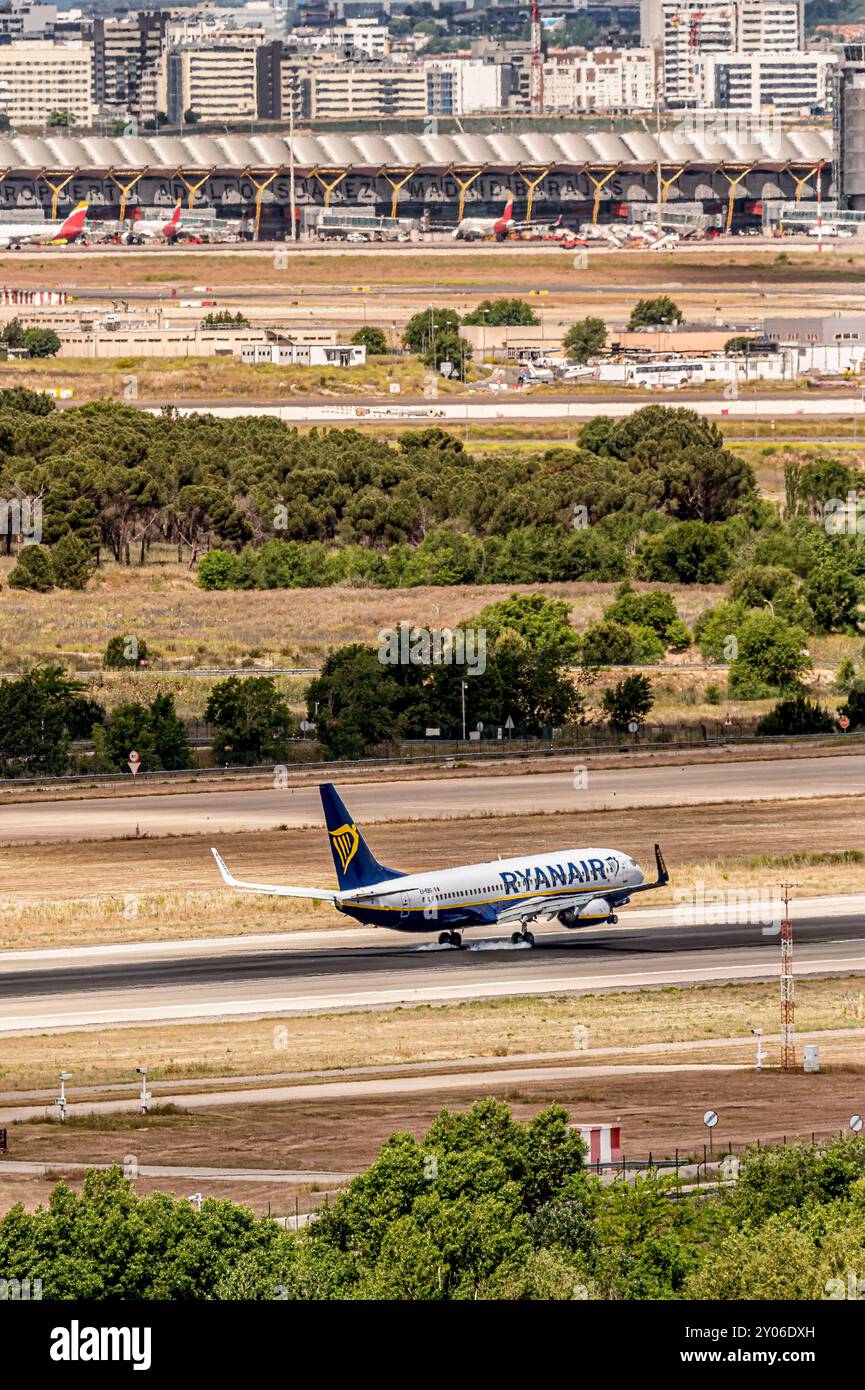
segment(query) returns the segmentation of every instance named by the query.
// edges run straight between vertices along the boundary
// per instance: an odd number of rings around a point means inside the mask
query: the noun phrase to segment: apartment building
[[[651,47],[620,50],[564,51],[550,55],[544,64],[544,106],[546,110],[562,112],[630,110],[650,110],[655,103],[656,71],[656,53]]]
[[[165,111],[172,123],[179,123],[187,110],[192,110],[201,122],[248,122],[257,116],[257,44],[253,39],[204,47],[194,45],[181,47],[164,54],[157,84],[157,108]]]
[[[403,117],[424,117],[427,113],[427,87],[426,74],[422,64],[367,64],[331,63],[303,70],[301,78],[304,94],[305,113],[312,119],[373,119],[392,116]]]
[[[426,77],[427,111],[429,115],[458,116],[485,111],[496,111],[506,106],[510,85],[510,68],[502,64],[489,63],[479,59],[452,57],[428,58],[423,65]]]
[[[142,108],[142,89],[146,91],[145,109],[151,105],[155,97],[156,72],[165,46],[169,15],[164,11],[138,13],[120,20],[94,18],[92,32],[93,54],[93,94],[96,107],[119,115],[128,114],[139,119],[146,113]]]
[[[0,46],[0,110],[8,116],[13,127],[42,126],[54,111],[69,111],[77,126],[90,126],[93,116],[92,86],[93,82],[92,45],[79,42],[56,42],[48,40],[14,40]]]
[[[830,52],[791,51],[784,53],[735,53],[707,56],[702,67],[702,104],[706,107],[759,114],[769,108],[773,113],[806,114],[829,111],[832,105],[832,76],[836,68],[837,54]]]

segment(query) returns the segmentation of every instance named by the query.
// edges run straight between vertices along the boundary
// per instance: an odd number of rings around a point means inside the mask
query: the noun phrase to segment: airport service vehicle
[[[380,865],[332,784],[319,787],[338,883],[336,890],[265,884],[235,879],[215,849],[211,850],[225,884],[233,890],[329,902],[338,911],[364,924],[414,932],[438,932],[440,945],[462,946],[461,930],[475,926],[514,925],[512,944],[535,944],[528,924],[540,917],[557,920],[569,929],[600,922],[617,923],[616,909],[627,904],[633,895],[667,885],[669,877],[659,844],[655,846],[657,879],[647,884],[642,868],[622,850],[602,848],[570,848],[409,875]]]
[[[181,209],[181,200],[178,200],[171,216],[166,219],[152,219],[140,218],[133,221],[128,231],[124,234],[123,239],[127,244],[141,244],[147,240],[169,241],[176,237],[180,229]]]
[[[18,249],[21,245],[37,243],[44,244],[60,241],[66,243],[73,241],[80,236],[83,230],[88,209],[88,203],[83,201],[78,203],[65,219],[53,221],[25,222],[0,222],[0,247]]]
[[[852,230],[837,224],[829,223],[824,223],[821,227],[815,226],[808,228],[807,236],[814,238],[820,238],[851,239],[854,234]]]

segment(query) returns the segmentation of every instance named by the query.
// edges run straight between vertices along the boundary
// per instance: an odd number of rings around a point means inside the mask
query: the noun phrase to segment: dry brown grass
[[[212,839],[206,835],[0,846],[0,949],[181,939],[342,927],[352,924],[323,904],[231,894],[221,888],[208,850]],[[834,892],[865,891],[865,864],[832,859],[843,851],[865,852],[865,835],[850,811],[855,802],[846,796],[785,802],[782,819],[774,803],[726,803],[665,810],[662,837],[673,880],[670,891],[652,895],[652,907],[673,902],[672,889],[692,886],[699,879],[711,888],[774,888],[790,871],[790,859],[807,846],[815,861],[794,865],[798,896],[825,893],[828,865]],[[369,836],[382,861],[408,870],[432,863],[447,866],[492,860],[502,848],[503,809],[468,818],[378,823]],[[652,863],[652,844],[658,837],[659,811],[655,809],[506,816],[507,840],[513,854],[537,845],[610,843],[626,845],[647,866]],[[234,871],[251,880],[333,885],[333,870],[326,838],[319,827],[221,834],[220,850]],[[280,823],[280,798],[274,793],[274,826]],[[772,846],[768,858],[760,858],[760,846]]]
[[[505,1057],[529,1053],[578,1052],[577,1060],[592,1062],[591,1049],[614,1048],[626,1053],[638,1045],[741,1037],[753,1057],[750,1028],[763,1027],[767,1035],[778,1032],[777,986],[757,983],[642,992],[483,1001],[296,1018],[112,1029],[108,1047],[105,1033],[88,1031],[4,1039],[0,1084],[3,1091],[37,1090],[53,1085],[60,1070],[73,1070],[77,1087],[134,1082],[134,1068],[146,1057],[151,1081],[185,1082],[220,1077],[267,1077],[296,1072],[340,1071],[367,1066],[389,1068],[407,1063]],[[803,979],[797,982],[797,1027],[800,1033],[826,1029],[847,1029],[865,1026],[865,995],[861,978]],[[714,1060],[733,1060],[736,1053],[714,1053]],[[714,1049],[693,1056],[709,1061]],[[687,1060],[683,1054],[656,1060]]]

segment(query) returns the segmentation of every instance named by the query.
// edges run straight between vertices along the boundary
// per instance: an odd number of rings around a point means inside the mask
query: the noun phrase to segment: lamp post
[[[137,1067],[136,1071],[141,1077],[140,1113],[147,1114],[149,1097],[147,1090],[147,1083],[148,1067],[145,1066],[141,1067]]]
[[[465,694],[467,687],[467,682],[462,679],[461,684],[462,723],[462,739],[464,743],[467,737],[466,730],[466,715]]]
[[[66,1115],[67,1101],[65,1091],[65,1085],[66,1081],[72,1078],[72,1074],[62,1070],[59,1074],[60,1090],[60,1094],[55,1103],[59,1106],[60,1116],[61,1123],[65,1121]]]

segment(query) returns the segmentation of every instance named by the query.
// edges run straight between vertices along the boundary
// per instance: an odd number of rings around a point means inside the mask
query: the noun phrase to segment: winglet
[[[657,882],[658,886],[666,885],[669,881],[669,874],[660,845],[657,843],[654,845],[658,877]]]
[[[234,886],[236,881],[230,872],[216,849],[212,847],[211,852],[216,862],[223,880],[229,886]]]

